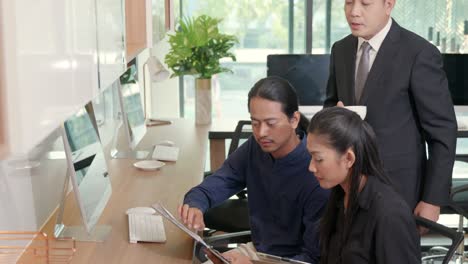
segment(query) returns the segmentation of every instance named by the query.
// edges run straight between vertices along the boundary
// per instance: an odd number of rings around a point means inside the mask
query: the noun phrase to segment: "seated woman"
[[[389,179],[385,176],[377,148],[375,135],[371,127],[355,113],[347,109],[338,107],[322,109],[312,119],[308,129],[307,147],[312,156],[309,170],[314,173],[322,188],[332,190],[325,214],[321,220],[320,237],[321,263],[420,263],[420,241],[415,222],[410,208],[391,186]]]
[[[308,128],[307,147],[312,156],[309,169],[314,174],[322,188],[332,190],[326,210],[320,224],[320,246],[321,256],[320,263],[417,263],[421,262],[420,254],[419,237],[414,219],[411,210],[401,197],[392,188],[389,180],[384,174],[376,143],[375,135],[371,127],[355,113],[347,109],[339,107],[325,108],[313,116]],[[249,259],[234,253],[224,255],[236,264],[249,263]]]

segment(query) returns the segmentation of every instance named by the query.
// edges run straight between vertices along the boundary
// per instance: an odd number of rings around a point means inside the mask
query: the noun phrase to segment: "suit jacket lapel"
[[[367,101],[370,94],[376,90],[383,88],[378,86],[378,81],[381,76],[384,72],[390,72],[391,67],[393,66],[392,61],[395,57],[399,47],[400,32],[401,30],[400,26],[393,20],[392,25],[379,50],[369,73],[359,102],[360,105],[367,105]]]
[[[345,50],[344,54],[345,54],[344,62],[345,74],[345,83],[350,85],[351,89],[348,87],[342,87],[344,97],[342,102],[346,105],[356,105],[355,94],[355,75],[356,59],[356,55],[358,40],[355,36],[351,36],[349,40],[346,43]]]

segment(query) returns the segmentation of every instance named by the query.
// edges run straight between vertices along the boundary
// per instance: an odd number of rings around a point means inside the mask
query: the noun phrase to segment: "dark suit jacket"
[[[346,105],[367,105],[366,121],[372,126],[376,134],[380,153],[386,170],[397,191],[401,193],[412,209],[420,200],[441,206],[448,202],[452,171],[455,155],[457,124],[445,73],[442,67],[442,58],[437,48],[421,37],[401,27],[394,21],[378,52],[368,76],[360,101],[356,104],[354,93],[355,64],[358,39],[350,35],[334,44],[331,53],[330,74],[327,87],[327,97],[324,103],[324,107],[333,106],[340,100]],[[425,141],[428,146],[429,160],[426,156]]]

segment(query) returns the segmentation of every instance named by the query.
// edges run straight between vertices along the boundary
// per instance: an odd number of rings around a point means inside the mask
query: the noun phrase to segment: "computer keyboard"
[[[177,161],[179,152],[179,148],[177,147],[171,146],[156,145],[154,150],[152,154],[152,159],[154,159],[164,161]]]
[[[166,242],[166,236],[162,216],[158,215],[142,214],[128,214],[129,226],[129,239],[130,243],[137,243],[138,241],[151,242]]]

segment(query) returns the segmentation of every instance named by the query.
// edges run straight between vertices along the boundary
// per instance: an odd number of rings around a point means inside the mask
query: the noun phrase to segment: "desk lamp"
[[[145,106],[144,109],[144,114],[146,121],[146,125],[149,126],[171,124],[172,122],[168,120],[163,120],[155,119],[148,117],[147,108],[148,108],[146,96],[146,75],[145,66],[147,66],[148,71],[150,75],[149,76],[151,82],[160,82],[167,79],[170,74],[169,72],[155,56],[150,56],[147,60],[143,65],[143,77],[144,89],[143,94]]]

